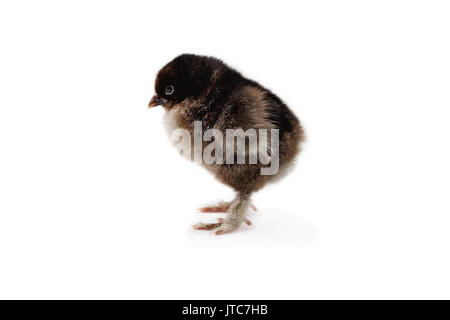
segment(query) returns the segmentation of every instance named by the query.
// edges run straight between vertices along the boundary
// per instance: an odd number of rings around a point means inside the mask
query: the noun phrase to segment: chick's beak
[[[159,105],[163,105],[167,103],[167,100],[163,98],[159,98],[158,95],[154,95],[150,101],[148,105],[149,108],[154,107]]]

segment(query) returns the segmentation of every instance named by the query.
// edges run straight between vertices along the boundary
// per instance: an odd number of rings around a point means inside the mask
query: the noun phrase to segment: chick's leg
[[[250,203],[250,193],[238,193],[233,201],[229,203],[224,202],[220,202],[218,206],[214,206],[206,207],[200,209],[201,212],[227,212],[227,216],[225,219],[219,218],[217,223],[199,223],[194,225],[193,228],[197,230],[210,230],[215,229],[217,235],[228,233],[233,231],[236,229],[244,222],[248,225],[252,224],[245,216],[247,211],[250,206],[255,210],[257,210]]]
[[[251,225],[251,222],[247,220],[245,216],[247,210],[250,205],[250,193],[238,193],[234,200],[230,204],[230,206],[227,212],[228,213],[227,217],[223,220],[219,221],[221,224],[215,228],[216,235],[219,235],[231,232],[238,228],[245,221],[248,225]]]

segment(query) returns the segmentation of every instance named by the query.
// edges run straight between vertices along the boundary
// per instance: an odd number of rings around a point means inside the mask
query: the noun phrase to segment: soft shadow
[[[299,217],[299,214],[285,212],[275,209],[265,209],[249,215],[248,218],[254,223],[250,227],[243,225],[235,232],[225,235],[217,236],[211,231],[203,231],[190,229],[187,233],[187,240],[194,246],[211,246],[215,247],[220,246],[228,247],[232,246],[247,247],[304,247],[313,244],[318,241],[319,233],[316,227],[309,222]],[[224,217],[224,214],[198,214],[195,218],[195,222],[213,222],[219,217]]]

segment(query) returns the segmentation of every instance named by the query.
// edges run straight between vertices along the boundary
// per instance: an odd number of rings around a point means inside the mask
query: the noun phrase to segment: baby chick
[[[269,158],[277,156],[279,170],[273,174],[261,174],[261,169],[268,166],[267,162],[248,163],[251,151],[249,147],[239,150],[245,154],[246,163],[229,163],[228,161],[213,163],[201,162],[203,166],[213,174],[218,180],[234,189],[237,195],[230,203],[221,202],[215,206],[201,208],[201,212],[227,212],[227,217],[215,223],[202,223],[194,225],[194,229],[210,230],[215,228],[216,234],[228,233],[238,228],[244,222],[251,224],[246,218],[247,209],[251,206],[250,199],[252,194],[269,183],[279,179],[293,163],[300,150],[300,145],[304,138],[304,132],[297,118],[279,97],[253,80],[249,80],[217,58],[188,54],[182,54],[171,61],[158,72],[155,83],[155,94],[149,103],[149,107],[162,105],[166,111],[165,120],[169,132],[180,127],[194,135],[195,122],[200,121],[202,130],[217,129],[226,136],[227,129],[241,129],[245,131],[249,129],[279,129],[271,132],[270,136],[278,138],[278,150],[274,150],[269,142]],[[202,142],[203,151],[207,143]]]

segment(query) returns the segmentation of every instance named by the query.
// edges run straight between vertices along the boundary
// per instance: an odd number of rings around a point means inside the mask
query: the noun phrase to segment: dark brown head
[[[196,100],[204,96],[210,87],[215,70],[218,70],[223,65],[221,61],[217,59],[209,57],[190,54],[184,54],[177,57],[167,64],[158,72],[155,83],[155,94],[149,103],[149,107],[161,105],[168,108],[186,99],[191,99]]]

